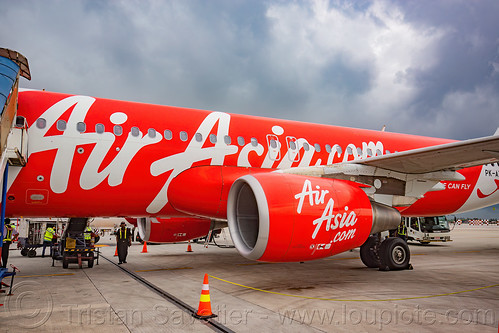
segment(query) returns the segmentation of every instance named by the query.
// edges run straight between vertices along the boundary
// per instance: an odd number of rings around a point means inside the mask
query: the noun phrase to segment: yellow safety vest
[[[84,233],[85,240],[91,240],[91,236],[92,230],[88,225],[85,230],[85,235]]]
[[[6,229],[7,231],[5,237],[4,236],[4,241],[11,241],[12,239],[12,230],[14,229],[10,228],[11,229],[7,228]]]
[[[122,230],[121,228],[119,229],[120,235],[119,237],[120,239],[126,239],[127,235],[126,236],[127,228],[125,228],[124,237],[124,238],[122,236]]]
[[[54,229],[50,227],[48,227],[44,235],[44,241],[49,241],[51,242],[55,233]]]
[[[406,226],[404,225],[400,226],[399,224],[398,230],[398,234],[401,235],[406,235]]]

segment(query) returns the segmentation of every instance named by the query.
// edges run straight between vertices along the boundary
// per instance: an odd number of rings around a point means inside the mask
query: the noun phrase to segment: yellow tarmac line
[[[93,246],[95,247],[108,247],[111,245],[103,244],[99,244],[97,245]]]
[[[157,271],[174,270],[191,269],[193,268],[191,267],[178,267],[174,268],[165,268],[153,269],[139,270],[134,271],[136,272],[148,272]]]
[[[376,302],[395,301],[408,300],[430,298],[447,296],[480,290],[499,286],[499,284],[492,285],[473,289],[454,292],[449,293],[430,295],[398,298],[386,299],[341,299],[327,298],[313,297],[298,295],[288,294],[270,291],[252,287],[225,280],[215,276],[209,275],[210,277],[218,280],[224,282],[244,288],[262,292],[272,294],[283,296],[299,298],[305,299],[309,299],[329,301],[357,302]]]
[[[356,259],[360,259],[360,257],[348,257],[346,258],[327,258],[324,260],[347,260]]]
[[[58,274],[54,274],[36,275],[23,275],[19,276],[17,275],[14,277],[18,278],[35,277],[39,277],[56,276],[64,276],[75,275],[75,273],[62,273]]]

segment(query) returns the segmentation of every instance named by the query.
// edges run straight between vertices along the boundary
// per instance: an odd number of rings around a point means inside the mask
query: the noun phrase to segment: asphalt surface
[[[240,256],[235,249],[192,244],[193,252],[186,252],[187,244],[149,245],[146,253],[142,253],[143,246],[135,242],[130,249],[127,262],[123,267],[196,309],[199,303],[204,273],[209,275],[211,307],[217,322],[229,329],[238,332],[453,332],[460,330],[470,332],[498,332],[499,310],[499,226],[458,226],[451,232],[452,242],[424,245],[410,244],[413,270],[386,272],[366,268],[360,261],[358,249],[318,261],[299,263],[259,263],[250,261]],[[213,328],[163,297],[103,257],[92,269],[72,264],[64,270],[60,261],[52,267],[52,259],[22,257],[18,250],[11,250],[9,262],[21,269],[14,281],[12,296],[0,296],[0,332],[87,332],[95,329],[101,332],[213,332]],[[114,243],[106,236],[102,241],[101,254],[116,263]]]

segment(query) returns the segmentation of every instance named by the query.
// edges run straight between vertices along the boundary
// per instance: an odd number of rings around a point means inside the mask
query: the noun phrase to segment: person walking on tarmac
[[[128,247],[131,246],[131,234],[130,230],[126,226],[125,222],[121,222],[120,227],[116,232],[117,248],[119,263],[117,264],[127,263],[126,259],[128,252]]]
[[[44,235],[43,245],[42,254],[42,258],[45,257],[45,251],[47,246],[51,247],[50,248],[50,256],[52,256],[52,247],[53,239],[55,234],[55,230],[51,227],[47,227],[47,228]]]
[[[407,242],[407,228],[404,222],[404,220],[403,219],[398,227],[397,232],[398,237],[402,238],[403,240]]]
[[[2,251],[2,268],[6,268],[9,255],[10,245],[17,237],[18,233],[15,229],[14,225],[10,224],[10,219],[6,218],[4,222],[3,238]]]

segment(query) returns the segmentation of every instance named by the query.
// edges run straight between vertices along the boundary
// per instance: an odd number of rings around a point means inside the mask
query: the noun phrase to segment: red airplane
[[[408,268],[410,254],[406,244],[398,238],[390,237],[382,242],[376,235],[381,231],[397,229],[402,216],[436,216],[477,209],[499,203],[499,135],[464,141],[458,141],[377,131],[340,127],[167,106],[160,106],[24,89],[18,94],[17,126],[28,138],[26,166],[9,166],[6,199],[6,217],[136,217],[141,237],[148,241],[163,242],[172,241],[165,231],[178,228],[177,234],[204,234],[214,225],[228,224],[231,236],[238,251],[249,259],[272,262],[303,261],[326,257],[361,246],[362,261],[369,267]]]

